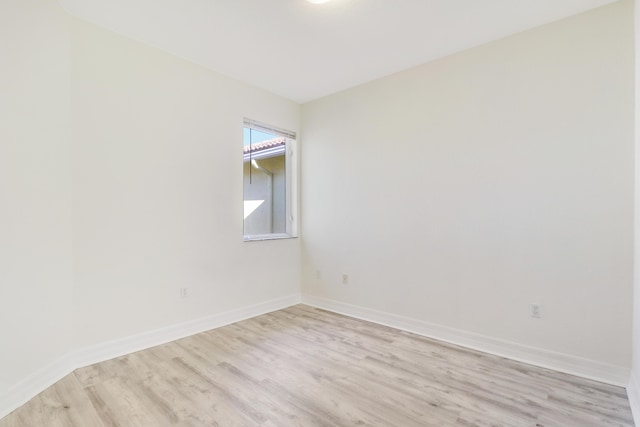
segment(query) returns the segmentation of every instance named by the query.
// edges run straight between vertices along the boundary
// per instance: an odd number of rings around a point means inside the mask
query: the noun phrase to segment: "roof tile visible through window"
[[[243,151],[244,154],[248,154],[249,152],[254,153],[268,149],[286,145],[286,139],[282,137],[278,137],[270,140],[263,141],[259,143],[244,146]]]

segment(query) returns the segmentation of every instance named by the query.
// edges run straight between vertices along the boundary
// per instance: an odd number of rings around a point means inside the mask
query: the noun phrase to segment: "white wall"
[[[635,0],[635,166],[635,209],[634,213],[635,219],[635,230],[634,272],[633,311],[632,372],[628,390],[629,397],[636,424],[640,425],[640,168],[637,166],[640,165],[640,72],[640,0]]]
[[[76,345],[84,346],[137,333],[299,292],[300,269],[299,240],[243,243],[242,148],[243,117],[247,117],[298,132],[300,108],[297,104],[220,76],[208,70],[79,20],[74,20],[72,26],[74,138],[73,143],[74,204],[73,209],[76,294]],[[190,298],[180,299],[180,287],[190,287]]]
[[[303,110],[302,198],[303,287],[304,293],[625,368],[630,366],[633,217],[633,25],[632,2],[624,1],[464,52],[304,105]],[[543,304],[543,319],[532,319],[528,313],[529,303]],[[340,284],[342,272],[350,274],[350,284]]]
[[[140,341],[126,337],[207,317],[219,321],[240,317],[251,307],[299,293],[300,269],[300,244],[298,239],[243,243],[242,142],[244,116],[298,132],[300,105],[232,80],[172,56],[67,16],[53,0],[8,1],[0,3],[0,294],[0,418],[81,363],[159,339],[202,327],[197,323]],[[189,287],[192,296],[180,299],[180,287]],[[119,345],[109,348],[110,339]]]
[[[72,278],[70,137],[70,64],[68,19],[54,0],[5,0],[0,3],[0,404],[11,387],[69,350],[71,344]]]
[[[630,1],[623,2],[434,62],[304,106],[303,136],[304,291],[313,294],[621,366],[630,365],[632,229],[632,62]],[[292,103],[64,15],[53,0],[7,1],[0,3],[0,305],[0,405],[4,393],[68,351],[298,292],[301,241],[242,242],[242,125],[244,116],[299,132],[300,108]],[[543,303],[543,320],[527,317],[528,303]],[[192,289],[191,298],[179,299],[180,286]],[[338,284],[343,271],[352,275],[349,286]]]

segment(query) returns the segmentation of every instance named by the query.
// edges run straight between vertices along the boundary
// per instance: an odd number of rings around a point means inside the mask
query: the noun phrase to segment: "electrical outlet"
[[[342,284],[346,284],[345,285],[349,283],[349,275],[344,273],[342,275]]]
[[[321,280],[321,271],[319,270],[315,270],[315,276],[316,280]]]
[[[186,298],[190,296],[190,289],[185,287],[181,288],[180,289],[180,295],[182,298]]]
[[[541,305],[539,304],[531,304],[530,307],[530,314],[532,318],[541,318],[542,316],[541,309]]]

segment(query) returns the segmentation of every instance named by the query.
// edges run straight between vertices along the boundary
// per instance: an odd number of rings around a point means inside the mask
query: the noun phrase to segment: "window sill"
[[[275,234],[252,235],[244,235],[244,242],[256,241],[275,240],[292,239],[297,237],[284,233],[273,233]]]

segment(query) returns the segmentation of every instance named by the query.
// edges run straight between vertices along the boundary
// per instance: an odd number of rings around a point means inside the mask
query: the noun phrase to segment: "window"
[[[290,238],[297,236],[296,207],[296,178],[295,133],[246,119],[244,120],[243,163],[244,241]]]

